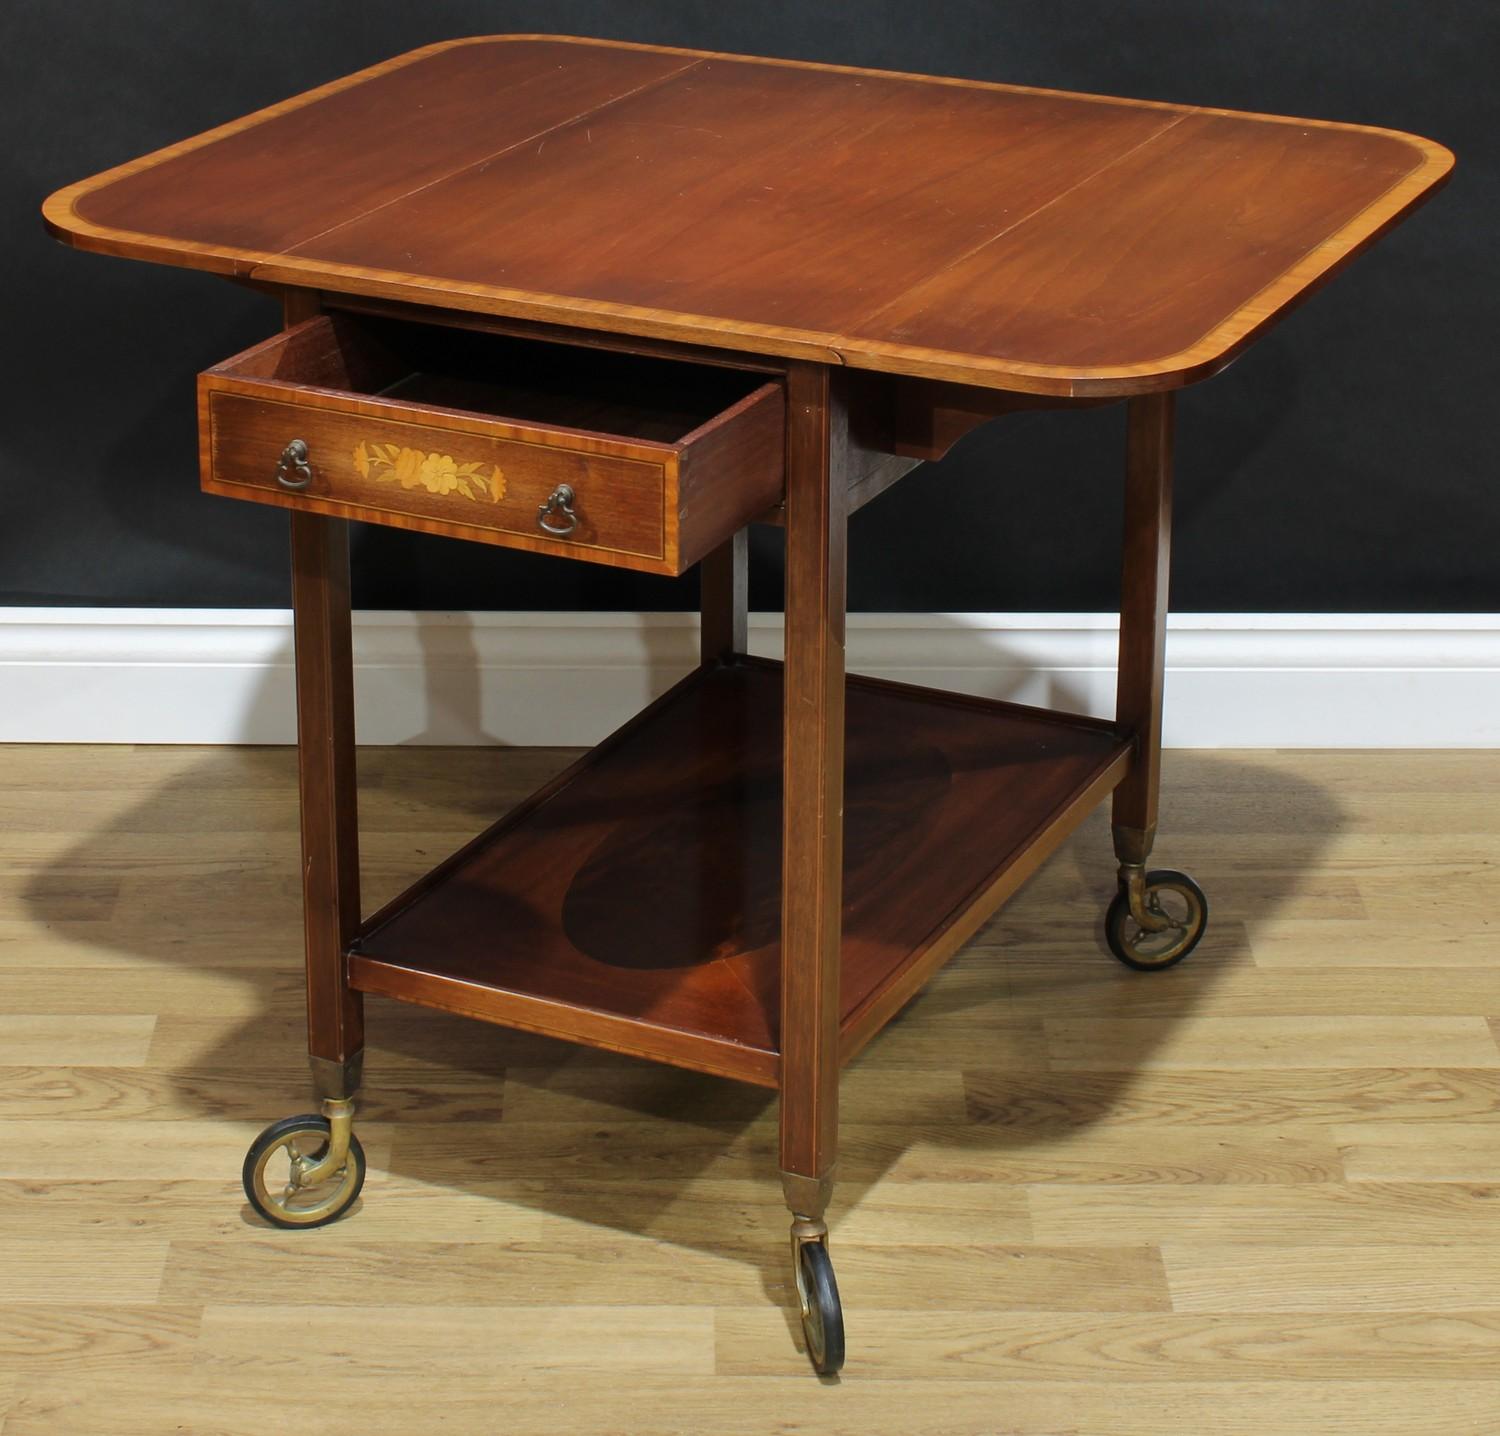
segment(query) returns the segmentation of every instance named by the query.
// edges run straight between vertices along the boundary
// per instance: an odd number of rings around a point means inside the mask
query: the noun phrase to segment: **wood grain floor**
[[[31,747],[0,750],[0,1430],[9,1436],[147,1436],[336,1429],[371,1433],[859,1433],[863,1436],[1294,1436],[1500,1433],[1500,753],[1169,754],[1159,860],[1195,873],[1212,902],[1211,934],[1183,969],[1140,977],[1112,962],[1097,933],[1113,877],[1101,813],[847,1073],[834,1248],[849,1320],[850,1362],[840,1383],[818,1383],[793,1346],[784,1215],[774,1177],[775,1104],[751,1089],[374,1001],[361,1130],[372,1168],[361,1207],[340,1225],[310,1233],[276,1233],[249,1216],[236,1181],[244,1146],[265,1122],[309,1107],[301,1025],[293,757],[287,750]],[[361,765],[367,906],[383,899],[564,763],[562,751],[368,750]]]

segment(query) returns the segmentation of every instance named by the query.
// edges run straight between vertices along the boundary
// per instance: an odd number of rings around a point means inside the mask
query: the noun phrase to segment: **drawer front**
[[[658,568],[674,544],[678,457],[671,448],[638,446],[635,458],[611,452],[608,440],[460,416],[419,423],[369,412],[377,405],[304,393],[295,401],[208,387],[202,395],[203,486],[207,491],[343,516],[628,566]],[[556,506],[544,517],[555,528],[572,528],[564,535],[549,534],[542,527],[540,511],[562,485],[572,489],[571,517]],[[281,461],[288,445],[299,438],[307,447],[306,469]]]

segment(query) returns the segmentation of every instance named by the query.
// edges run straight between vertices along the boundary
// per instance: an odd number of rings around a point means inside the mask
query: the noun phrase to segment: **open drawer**
[[[784,460],[784,393],[766,374],[337,312],[311,319],[208,370],[198,379],[202,484],[208,492],[670,575],[680,574],[731,534],[782,500]]]

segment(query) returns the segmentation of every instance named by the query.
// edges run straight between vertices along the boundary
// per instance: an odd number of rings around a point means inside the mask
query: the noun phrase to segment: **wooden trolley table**
[[[203,488],[291,510],[310,1058],[323,1112],[276,1123],[250,1148],[244,1181],[256,1209],[279,1225],[317,1226],[349,1208],[365,1175],[352,1121],[367,991],[778,1089],[781,1166],[807,1350],[820,1372],[843,1362],[843,1324],[824,1225],[835,1161],[839,1070],[1109,793],[1121,876],[1105,935],[1122,961],[1162,969],[1189,953],[1207,921],[1203,895],[1186,875],[1146,870],[1156,829],[1175,389],[1220,371],[1263,330],[1429,194],[1452,166],[1442,146],[1390,130],[555,36],[500,36],[431,45],[58,192],[44,207],[53,234],[81,248],[212,271],[283,295],[286,329],[200,379]],[[359,519],[661,574],[702,567],[702,666],[563,774],[371,918],[359,911],[347,520]],[[1118,706],[1113,723],[844,676],[846,516],[977,425],[1019,410],[1124,402],[1129,406]],[[785,524],[785,665],[746,658],[746,524]]]

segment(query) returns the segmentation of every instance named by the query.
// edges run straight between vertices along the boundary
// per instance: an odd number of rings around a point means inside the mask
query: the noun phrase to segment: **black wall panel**
[[[279,606],[287,602],[283,514],[201,495],[196,488],[193,374],[277,326],[275,306],[218,278],[68,252],[45,237],[36,208],[50,189],[419,44],[461,34],[532,30],[597,35],[1375,123],[1422,132],[1455,148],[1460,162],[1450,187],[1221,376],[1182,396],[1174,607],[1189,610],[1500,611],[1500,491],[1492,448],[1500,308],[1497,272],[1500,7],[1490,0],[892,0],[765,0],[746,6],[703,0],[261,0],[9,0],[0,19],[0,249],[5,337],[0,412],[0,603]],[[1122,415],[1113,409],[1011,418],[969,439],[852,521],[850,606],[870,610],[1105,610],[1115,603]],[[356,599],[362,606],[412,608],[678,608],[695,602],[695,586],[385,530],[356,535]],[[778,535],[756,534],[753,603],[779,603]]]

